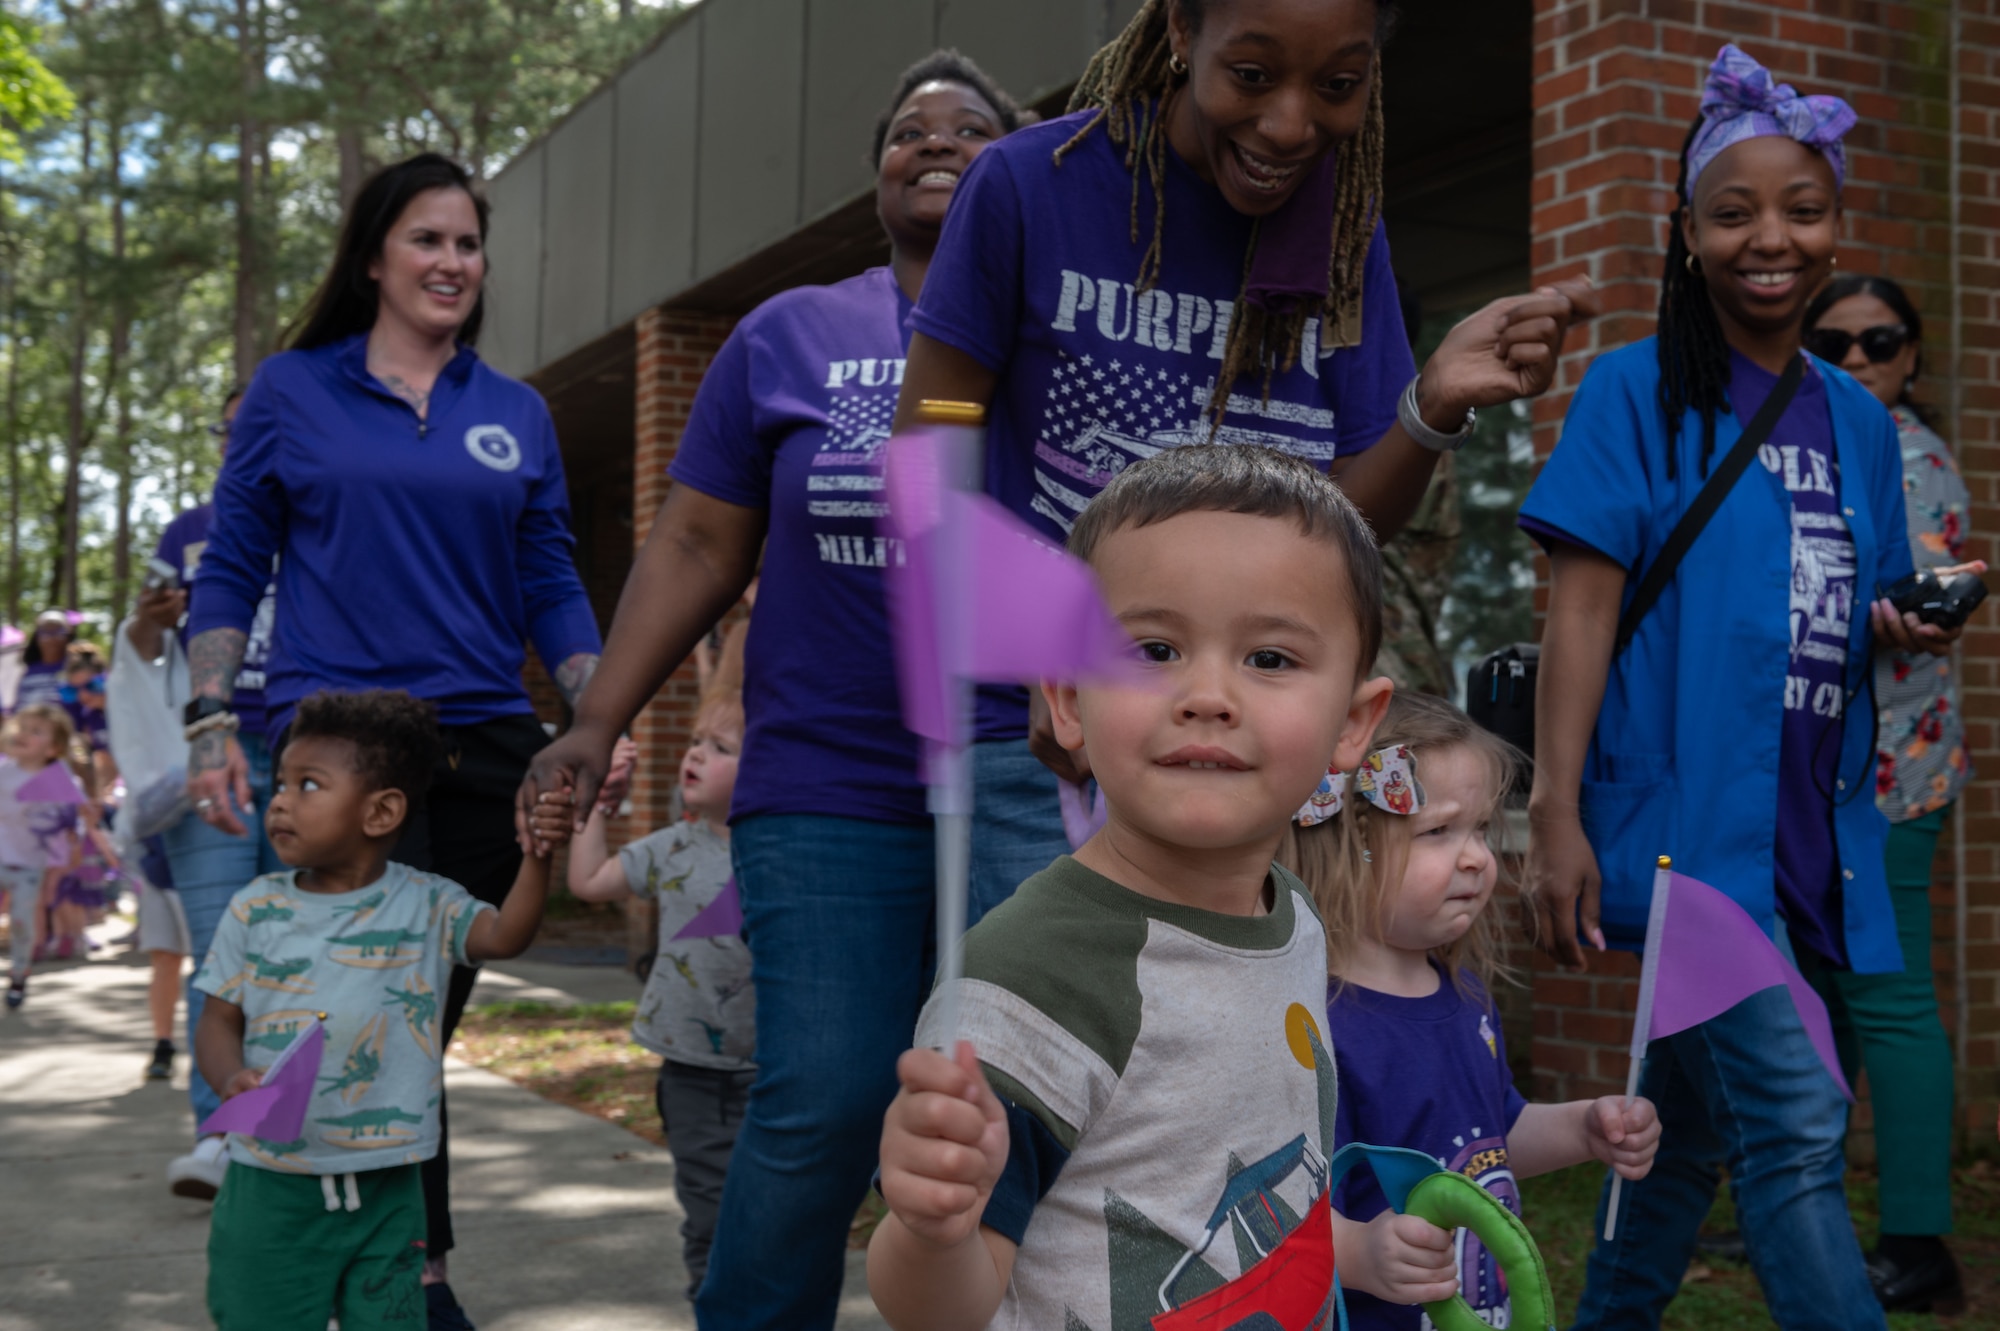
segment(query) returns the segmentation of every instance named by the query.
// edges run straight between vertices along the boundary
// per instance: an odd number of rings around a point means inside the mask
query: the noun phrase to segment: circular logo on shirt
[[[510,472],[518,468],[522,459],[521,449],[515,438],[503,425],[491,424],[475,426],[468,430],[465,437],[466,448],[472,457],[489,468],[501,472]]]

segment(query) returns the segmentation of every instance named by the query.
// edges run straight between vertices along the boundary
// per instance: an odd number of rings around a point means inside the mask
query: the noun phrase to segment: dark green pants
[[[1941,810],[1890,828],[1887,867],[1905,970],[1868,976],[1814,966],[1806,972],[1828,1004],[1844,1069],[1851,1083],[1865,1066],[1873,1111],[1879,1173],[1881,1232],[1907,1236],[1942,1235],[1951,1232],[1950,1165],[1954,1091],[1953,1054],[1939,1015],[1932,969],[1932,916],[1929,895],[1933,857],[1947,811]]]
[[[326,1185],[318,1175],[280,1173],[231,1162],[213,1210],[209,1246],[208,1307],[219,1331],[326,1331],[329,1319],[337,1315],[342,1331],[421,1331],[428,1321],[421,1281],[426,1217],[419,1165],[412,1163],[354,1174],[358,1210],[346,1211],[344,1179],[332,1178],[337,1209],[327,1210]]]

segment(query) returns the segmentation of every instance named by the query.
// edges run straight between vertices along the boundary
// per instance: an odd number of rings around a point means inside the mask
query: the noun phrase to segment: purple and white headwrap
[[[1800,96],[1790,84],[1774,83],[1770,72],[1734,44],[1723,45],[1708,75],[1700,110],[1704,122],[1687,151],[1687,185],[1690,198],[1701,172],[1725,149],[1750,138],[1770,136],[1788,137],[1820,153],[1833,169],[1837,189],[1844,183],[1844,136],[1857,122],[1857,115],[1844,99],[1829,95]]]

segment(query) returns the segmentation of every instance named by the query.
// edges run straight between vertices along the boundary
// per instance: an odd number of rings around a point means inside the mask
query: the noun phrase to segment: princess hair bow
[[[1832,95],[1799,96],[1791,84],[1775,83],[1769,71],[1733,44],[1724,44],[1710,69],[1700,108],[1703,122],[1687,151],[1687,181],[1690,197],[1700,173],[1725,149],[1750,137],[1786,136],[1821,154],[1833,169],[1837,190],[1844,181],[1844,135],[1857,124],[1857,115],[1847,101]]]
[[[1427,798],[1417,778],[1415,757],[1408,745],[1398,745],[1372,751],[1351,774],[1330,767],[1309,799],[1293,818],[1300,827],[1312,827],[1333,817],[1343,809],[1349,791],[1386,813],[1407,817],[1423,807]]]

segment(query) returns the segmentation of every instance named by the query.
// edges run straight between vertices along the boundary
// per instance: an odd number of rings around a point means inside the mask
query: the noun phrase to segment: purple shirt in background
[[[38,663],[27,665],[18,686],[12,710],[17,712],[25,706],[42,703],[64,706],[62,692],[66,683],[61,662],[47,664]]]
[[[988,419],[987,488],[1009,508],[1059,542],[1087,502],[1123,467],[1166,448],[1211,439],[1208,412],[1253,224],[1171,151],[1166,152],[1166,222],[1160,273],[1152,290],[1136,293],[1133,284],[1154,229],[1151,187],[1141,188],[1137,242],[1131,240],[1132,174],[1102,128],[1095,129],[1056,166],[1051,156],[1092,114],[1080,112],[1017,131],[985,149],[962,178],[911,324],[915,330],[966,353],[1001,376]],[[1218,442],[1263,444],[1310,460],[1320,467],[1370,447],[1395,423],[1397,399],[1414,373],[1384,233],[1378,226],[1366,262],[1359,346],[1324,352],[1318,319],[1309,320],[1298,364],[1264,384],[1254,375],[1235,384]],[[1025,735],[1025,692],[994,688],[981,692],[979,738],[1008,739]]]
[[[902,724],[881,570],[900,551],[877,531],[885,507],[882,455],[903,377],[909,304],[887,268],[877,268],[832,286],[795,288],[767,301],[738,324],[703,378],[685,435],[668,472],[675,480],[721,501],[770,513],[763,573],[745,650],[746,733],[733,799],[732,820],[765,813],[814,814],[913,824],[927,819],[914,739]]]
[[[1774,864],[1778,907],[1795,941],[1839,966],[1847,963],[1832,801],[1858,795],[1837,789],[1849,628],[1858,600],[1855,549],[1841,505],[1832,426],[1824,380],[1810,361],[1807,375],[1758,455],[1765,469],[1780,482],[1791,497],[1790,667],[1785,687]],[[1776,384],[1778,378],[1733,350],[1730,402],[1739,423],[1746,426]],[[1717,755],[1717,779],[1727,779],[1728,754]]]
[[[232,702],[242,732],[254,735],[264,735],[268,718],[265,698],[266,673],[275,615],[275,583],[266,588],[247,638],[243,662],[236,679]],[[180,513],[164,528],[156,557],[180,571],[183,588],[192,589],[215,516],[215,505],[210,501]]]
[[[1349,984],[1328,998],[1328,1031],[1337,1068],[1336,1146],[1357,1142],[1412,1149],[1436,1158],[1442,1168],[1469,1176],[1519,1216],[1521,1196],[1509,1162],[1506,1139],[1526,1103],[1511,1080],[1498,1011],[1468,976],[1469,994],[1461,993],[1439,967],[1440,987],[1425,998],[1403,998]],[[1497,1263],[1476,1238],[1466,1233],[1458,1249],[1460,1289],[1468,1304],[1492,1325],[1506,1326],[1492,1311],[1507,1302]],[[1415,1331],[1430,1324],[1420,1306],[1395,1304],[1351,1289],[1346,1294],[1350,1326],[1378,1331]],[[1334,1191],[1333,1208],[1350,1220],[1367,1223],[1389,1206],[1373,1174],[1362,1169],[1349,1175]]]

